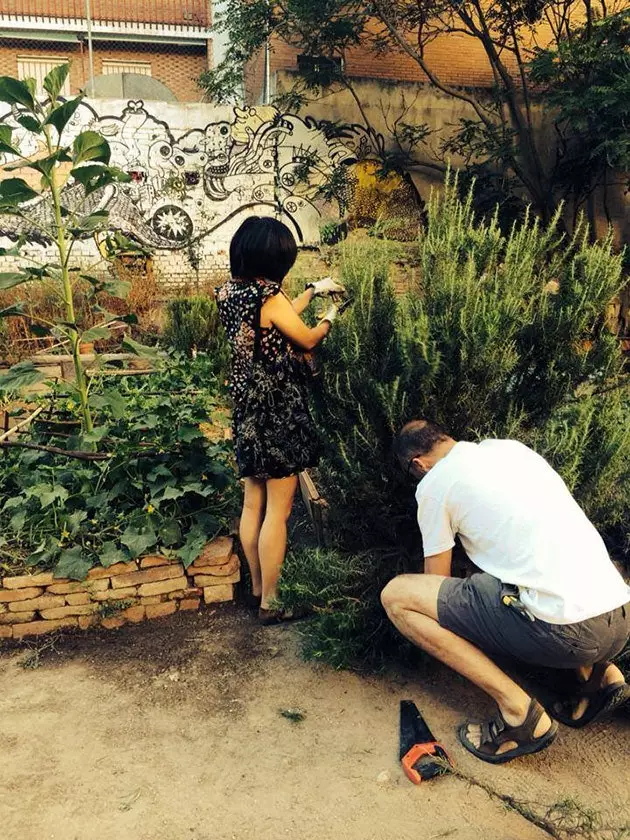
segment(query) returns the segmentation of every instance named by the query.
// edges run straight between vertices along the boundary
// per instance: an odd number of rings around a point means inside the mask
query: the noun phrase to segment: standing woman
[[[255,604],[259,606],[259,620],[264,624],[279,622],[286,616],[270,607],[277,596],[277,585],[286,551],[287,527],[300,472],[317,464],[317,432],[308,408],[309,366],[304,354],[314,349],[327,335],[339,310],[332,304],[318,325],[310,329],[299,316],[315,296],[344,291],[342,287],[329,278],[308,285],[305,291],[291,302],[282,290],[282,282],[297,258],[296,241],[287,226],[272,218],[250,217],[238,229],[230,244],[230,265],[232,278],[216,291],[219,313],[231,347],[232,363],[230,387],[233,404],[233,433],[239,473],[244,480],[244,503],[240,524],[240,539],[250,570]]]

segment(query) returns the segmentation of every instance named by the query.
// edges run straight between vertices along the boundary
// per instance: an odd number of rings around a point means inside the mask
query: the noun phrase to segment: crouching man
[[[630,590],[612,563],[599,534],[572,497],[560,476],[538,454],[514,440],[485,440],[480,443],[457,442],[432,423],[422,419],[405,425],[397,440],[396,452],[403,469],[419,481],[416,497],[425,558],[424,574],[406,574],[393,579],[382,592],[382,603],[391,621],[408,639],[477,685],[498,703],[496,718],[482,723],[464,723],[457,733],[463,747],[485,762],[500,763],[544,749],[555,739],[559,721],[578,728],[602,717],[630,699],[630,689],[619,669],[608,661],[622,650],[630,634]],[[546,711],[489,658],[497,655],[518,661],[567,671],[576,686],[567,699]],[[454,535],[458,535],[471,561],[482,571],[465,580],[450,577]]]

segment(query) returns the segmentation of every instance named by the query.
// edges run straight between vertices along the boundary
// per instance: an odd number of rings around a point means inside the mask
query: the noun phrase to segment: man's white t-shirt
[[[426,557],[451,549],[457,534],[470,559],[477,567],[506,583],[519,586],[521,602],[538,618],[555,624],[573,624],[604,613],[630,602],[630,589],[612,563],[602,539],[572,496],[561,478],[543,458],[521,443],[511,440],[486,440],[480,443],[460,442],[424,476],[417,489],[418,517]]]

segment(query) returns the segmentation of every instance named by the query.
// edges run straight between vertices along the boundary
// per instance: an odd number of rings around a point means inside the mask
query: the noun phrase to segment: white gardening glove
[[[326,312],[321,319],[319,323],[328,322],[332,325],[339,314],[339,310],[337,304],[331,304]]]
[[[342,294],[346,292],[344,286],[338,283],[330,277],[325,278],[308,284],[306,288],[313,288],[314,297],[332,294]]]

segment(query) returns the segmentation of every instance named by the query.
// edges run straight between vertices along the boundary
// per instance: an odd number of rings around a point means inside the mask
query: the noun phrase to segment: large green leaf
[[[177,551],[177,555],[182,561],[185,568],[188,568],[198,557],[207,541],[207,536],[203,530],[197,526],[193,526],[189,532],[185,544]]]
[[[131,282],[116,279],[114,280],[110,280],[104,281],[101,288],[105,292],[109,295],[123,300],[127,298],[132,286]]]
[[[130,559],[128,553],[117,547],[116,543],[112,541],[106,541],[101,547],[98,552],[98,556],[101,564],[106,568],[120,562],[125,562]]]
[[[106,399],[113,418],[118,420],[124,417],[127,407],[127,401],[121,394],[119,391],[113,388],[104,390],[103,395]]]
[[[60,578],[68,578],[74,580],[84,580],[92,566],[92,561],[84,552],[81,546],[75,546],[61,552],[59,560],[54,570],[54,576]]]
[[[51,112],[46,119],[44,125],[54,125],[60,136],[81,103],[81,97],[76,98],[69,100],[60,105],[57,105]]]
[[[128,526],[121,536],[121,543],[129,549],[132,558],[136,558],[144,552],[155,545],[157,541],[157,536],[152,527],[139,528],[134,526]]]
[[[167,547],[173,546],[180,542],[181,538],[181,529],[177,520],[171,519],[164,524],[160,530],[159,535],[161,543]]]
[[[1,310],[0,311],[0,318],[16,316],[24,315],[24,310],[25,304],[22,302],[11,305]]]
[[[50,96],[51,100],[56,100],[59,95],[68,76],[70,68],[70,63],[66,63],[55,67],[46,75],[43,84],[43,86]]]
[[[32,111],[35,109],[35,101],[30,88],[25,82],[6,76],[0,78],[0,101],[12,105],[21,105]]]
[[[22,179],[18,178],[11,178],[0,181],[0,205],[17,206],[24,202],[37,198],[40,195]]]
[[[108,339],[111,335],[110,329],[104,326],[94,326],[83,333],[80,337],[80,342],[92,342],[96,340]]]
[[[25,114],[17,117],[15,120],[27,130],[33,133],[41,133],[42,129],[42,125],[40,121],[35,117]]]
[[[3,153],[15,155],[19,155],[19,150],[11,144],[12,136],[12,128],[9,126],[4,124],[0,124],[0,153]]]
[[[22,284],[31,279],[29,276],[20,272],[4,272],[0,274],[0,290],[3,291]]]
[[[123,340],[122,345],[124,349],[140,357],[153,358],[158,358],[158,347],[151,347],[137,342],[129,337],[125,337]]]
[[[75,233],[90,232],[106,229],[109,217],[109,214],[107,210],[98,210],[87,216],[80,218],[72,227],[72,231]]]
[[[87,161],[96,161],[108,164],[111,156],[111,151],[108,143],[101,135],[93,131],[85,131],[78,135],[75,139],[73,146],[73,157],[75,165]]]
[[[64,518],[64,526],[71,536],[76,536],[80,529],[82,524],[87,517],[87,510],[76,510]]]
[[[53,487],[39,494],[39,498],[42,509],[46,508],[56,501],[65,501],[68,497],[68,491],[63,485],[54,485]]]
[[[4,374],[0,376],[0,391],[15,391],[38,383],[43,381],[45,377],[35,366],[32,361],[22,361],[13,366]]]

